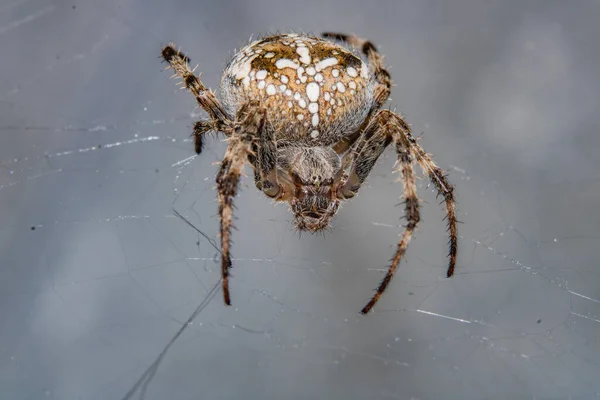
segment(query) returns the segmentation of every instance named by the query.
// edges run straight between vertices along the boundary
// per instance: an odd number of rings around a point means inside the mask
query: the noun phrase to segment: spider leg
[[[389,284],[420,220],[419,207],[413,165],[414,161],[406,141],[399,128],[390,117],[391,112],[381,111],[376,114],[358,142],[350,172],[347,179],[341,188],[341,195],[345,198],[353,197],[357,193],[379,157],[391,142],[395,141],[399,167],[398,170],[401,172],[404,192],[405,215],[407,223],[385,277],[380,284],[375,294],[361,311],[362,315],[368,313],[379,299]]]
[[[281,188],[277,181],[277,172],[276,168],[277,158],[277,149],[275,137],[275,132],[271,129],[262,129],[259,133],[258,141],[253,144],[252,151],[247,158],[254,168],[255,183],[256,187],[269,197],[274,198],[280,194]],[[258,102],[253,106],[258,108]]]
[[[402,177],[404,193],[405,215],[407,223],[402,234],[400,242],[398,243],[396,251],[392,259],[387,273],[377,289],[376,293],[360,312],[363,314],[367,314],[377,302],[389,284],[397,268],[402,257],[405,253],[414,231],[420,220],[420,215],[413,165],[413,159],[406,147],[397,145],[398,149],[398,160]]]
[[[330,32],[326,32],[322,34],[323,37],[345,42],[360,50],[368,58],[369,64],[369,69],[373,72],[378,83],[375,89],[374,94],[375,104],[374,109],[378,109],[389,97],[391,90],[391,75],[384,66],[382,57],[373,43],[367,40],[358,37],[354,35]]]
[[[204,134],[214,129],[212,121],[203,120],[199,120],[194,124],[193,133],[195,149],[196,154],[200,154],[202,151],[204,143]]]
[[[338,191],[338,196],[345,200],[354,197],[366,179],[377,160],[393,139],[392,135],[385,131],[387,127],[378,113],[363,132],[359,140],[353,145],[351,150],[343,156],[341,169],[345,172],[346,178],[342,183]],[[350,167],[349,173],[344,170]]]
[[[193,72],[189,67],[189,58],[174,48],[174,44],[171,43],[163,48],[162,52],[162,56],[165,61],[169,63],[170,67],[174,69],[177,75],[181,78],[184,85],[195,97],[199,105],[209,114],[212,124],[212,129],[220,131],[231,124],[230,120],[227,116],[225,111],[213,92],[205,87],[199,78]],[[229,133],[227,130],[223,133]]]
[[[450,237],[449,267],[447,273],[448,277],[452,276],[456,260],[457,242],[456,220],[454,206],[453,189],[443,172],[422,149],[411,134],[409,125],[398,115],[386,110],[377,112],[357,143],[352,156],[352,164],[346,180],[342,181],[338,193],[343,198],[349,198],[354,196],[359,190],[378,158],[389,144],[394,140],[398,157],[399,169],[402,173],[407,224],[390,265],[388,271],[371,300],[360,312],[364,314],[368,313],[379,299],[391,280],[414,232],[420,220],[419,207],[413,168],[415,161],[420,164],[433,182],[440,194],[444,196],[446,202],[448,226]]]
[[[222,284],[224,300],[227,305],[231,304],[229,289],[229,275],[232,264],[230,255],[231,239],[230,240],[233,212],[233,200],[236,194],[240,178],[245,162],[252,153],[253,144],[257,141],[264,125],[266,110],[259,107],[257,102],[252,102],[241,107],[236,118],[235,126],[229,139],[229,144],[216,178],[219,204],[220,228],[220,234],[222,254]]]
[[[430,154],[426,153],[413,136],[409,125],[403,120],[401,116],[394,114],[394,115],[406,138],[409,143],[409,148],[411,153],[415,159],[420,165],[425,173],[427,173],[430,179],[437,190],[438,196],[442,196],[446,205],[447,223],[447,227],[449,235],[449,263],[447,271],[447,278],[451,277],[454,273],[456,261],[458,244],[457,235],[457,221],[455,213],[455,208],[454,187],[449,181],[446,174],[435,163],[431,158]]]

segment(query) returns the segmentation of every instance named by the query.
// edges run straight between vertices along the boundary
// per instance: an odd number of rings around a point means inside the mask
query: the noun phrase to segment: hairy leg
[[[269,197],[273,198],[277,197],[281,190],[277,180],[277,171],[276,167],[277,157],[277,151],[274,131],[266,129],[262,129],[259,135],[258,141],[253,145],[252,152],[248,157],[249,162],[253,165],[254,169],[255,183],[256,187]]]
[[[447,220],[450,237],[449,264],[447,276],[452,276],[455,266],[457,250],[457,234],[453,192],[453,188],[440,168],[435,164],[431,158],[418,144],[412,135],[409,126],[399,115],[387,110],[378,112],[373,118],[356,145],[356,149],[348,176],[339,190],[340,194],[343,198],[353,197],[359,190],[377,160],[391,141],[395,142],[399,166],[403,179],[407,224],[387,273],[370,302],[363,308],[362,313],[368,313],[384,292],[390,281],[420,219],[418,201],[413,171],[413,162],[418,162],[431,179],[439,194],[443,196],[446,202]]]
[[[174,48],[174,44],[170,44],[162,49],[162,57],[175,71],[177,76],[181,78],[184,85],[195,97],[198,103],[208,114],[211,119],[199,121],[195,124],[193,133],[196,153],[201,154],[204,133],[211,131],[221,131],[228,135],[229,129],[232,123],[226,115],[225,111],[213,92],[206,88],[200,80],[189,67],[189,58]]]
[[[405,215],[407,223],[389,267],[388,271],[370,301],[364,307],[361,311],[362,314],[367,314],[377,302],[389,284],[397,268],[402,257],[405,253],[414,232],[420,220],[419,207],[412,158],[408,149],[402,146],[402,149],[398,150],[398,155],[399,169],[402,174],[402,178],[404,193]]]
[[[458,243],[457,236],[457,222],[455,210],[455,205],[454,188],[448,179],[444,171],[437,166],[429,154],[424,151],[412,134],[410,127],[399,115],[394,115],[399,124],[410,145],[409,147],[412,155],[421,166],[423,170],[428,176],[437,190],[439,196],[443,196],[446,207],[447,218],[446,218],[449,237],[449,263],[447,271],[447,277],[451,277],[454,273],[456,261]]]
[[[259,142],[264,125],[266,110],[259,107],[257,103],[248,103],[239,110],[233,130],[229,139],[229,144],[216,179],[218,193],[220,224],[220,233],[222,256],[222,283],[224,300],[227,305],[231,304],[229,289],[229,275],[232,264],[230,252],[231,244],[231,231],[233,215],[233,200],[236,195],[240,178],[245,162],[251,154],[255,143]]]
[[[208,132],[213,130],[213,122],[206,120],[201,120],[194,123],[193,133],[195,150],[196,154],[201,154],[203,148],[204,142],[204,135]]]
[[[387,131],[387,121],[384,114],[377,113],[371,120],[367,128],[363,131],[361,136],[354,144],[352,150],[345,155],[343,160],[342,169],[350,167],[350,170],[339,191],[342,198],[347,199],[353,197],[358,191],[364,182],[379,157],[390,143],[393,139],[393,135]]]
[[[369,312],[379,299],[389,284],[420,220],[419,207],[413,168],[413,158],[408,148],[408,143],[397,125],[392,120],[387,112],[377,112],[359,140],[349,174],[340,190],[342,198],[351,198],[357,193],[371,171],[376,161],[391,142],[395,141],[398,160],[398,171],[401,171],[404,192],[406,225],[385,277],[380,284],[375,294],[360,312],[364,314]]]

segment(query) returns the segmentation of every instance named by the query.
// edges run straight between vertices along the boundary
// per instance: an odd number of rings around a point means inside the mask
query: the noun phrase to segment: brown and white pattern
[[[225,107],[232,116],[245,101],[258,100],[267,108],[267,125],[276,132],[286,130],[286,140],[310,144],[318,142],[323,145],[329,145],[339,141],[345,132],[355,131],[365,118],[372,100],[375,83],[371,78],[368,66],[354,53],[331,42],[319,38],[289,34],[269,37],[253,42],[238,53],[228,65],[223,75],[221,87]]]
[[[214,93],[205,87],[188,66],[189,59],[170,45],[163,49],[162,55],[208,115],[207,119],[196,122],[193,135],[197,154],[202,151],[204,134],[215,130],[226,134],[229,145],[217,175],[222,257],[222,284],[225,303],[230,305],[229,272],[232,265],[230,252],[233,203],[245,163],[249,163],[254,169],[256,187],[275,201],[288,201],[297,229],[315,232],[326,228],[342,202],[356,196],[376,162],[388,145],[394,143],[403,182],[406,224],[386,275],[372,298],[360,312],[367,314],[380,298],[390,282],[420,221],[420,213],[413,168],[416,163],[422,167],[445,202],[449,237],[449,263],[446,276],[453,276],[457,254],[457,237],[454,190],[444,173],[416,141],[409,126],[401,116],[388,110],[379,110],[390,95],[391,78],[376,47],[370,42],[352,35],[325,33],[323,37],[344,42],[362,52],[367,64],[354,52],[331,41],[307,35],[289,34],[270,36],[251,43],[235,55],[225,69],[221,82],[222,105]]]

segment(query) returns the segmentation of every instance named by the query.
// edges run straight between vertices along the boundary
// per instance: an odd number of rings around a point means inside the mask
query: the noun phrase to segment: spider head
[[[295,217],[294,220],[296,227],[300,230],[314,232],[321,230],[327,227],[331,218],[336,212],[339,206],[339,200],[331,197],[331,187],[326,187],[316,188],[308,186],[298,187],[296,197],[290,200],[290,205]]]
[[[321,230],[328,226],[331,218],[336,212],[339,206],[339,201],[333,188],[335,176],[340,167],[339,157],[331,148],[321,147],[314,147],[310,148],[300,148],[290,149],[289,154],[281,153],[280,163],[286,166],[290,195],[288,199],[291,209],[295,217],[295,224],[298,229],[313,232]]]

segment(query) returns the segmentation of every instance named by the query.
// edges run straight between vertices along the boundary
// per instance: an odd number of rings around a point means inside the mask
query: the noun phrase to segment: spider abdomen
[[[314,37],[290,34],[269,37],[253,42],[235,55],[225,69],[221,83],[221,91],[225,108],[231,115],[235,115],[240,106],[250,100],[258,100],[267,109],[267,127],[275,132],[278,140],[301,142],[311,145],[330,145],[358,129],[372,107],[374,82],[367,66],[360,58],[345,48],[329,41]]]

